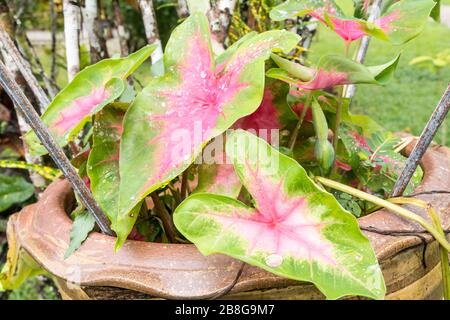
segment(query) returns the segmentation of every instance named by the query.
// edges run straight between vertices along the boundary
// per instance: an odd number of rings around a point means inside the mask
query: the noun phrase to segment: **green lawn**
[[[444,67],[438,74],[427,68],[408,65],[409,61],[417,56],[426,55],[434,55],[450,47],[448,40],[450,36],[450,29],[431,21],[421,35],[404,46],[402,56],[394,79],[385,87],[364,85],[359,86],[352,107],[353,113],[363,113],[371,116],[382,125],[388,129],[394,131],[404,130],[419,135],[449,82],[450,78],[450,66]],[[321,56],[328,53],[344,53],[344,43],[340,38],[326,28],[321,28],[313,45],[310,54],[311,60],[316,60]],[[380,64],[391,60],[399,49],[379,40],[374,39],[371,43],[366,61],[367,65]],[[435,140],[450,146],[450,133],[446,129],[450,124],[450,120],[446,119]]]

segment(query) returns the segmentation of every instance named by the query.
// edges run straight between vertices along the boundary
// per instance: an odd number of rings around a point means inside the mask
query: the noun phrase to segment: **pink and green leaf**
[[[109,104],[95,115],[93,134],[93,146],[88,158],[87,171],[90,181],[91,190],[95,198],[112,223],[111,228],[115,231],[117,236],[116,249],[122,245],[131,231],[136,221],[140,207],[139,204],[130,214],[118,218],[117,216],[120,179],[119,172],[119,159],[120,145],[123,129],[122,121],[128,104]]]
[[[106,59],[84,69],[55,97],[41,118],[55,139],[61,146],[65,146],[69,141],[75,137],[92,115],[99,111],[109,103],[114,101],[121,95],[125,88],[124,80],[142,63],[149,57],[156,47],[155,46],[147,46],[125,58],[120,58]],[[30,131],[25,136],[25,140],[33,154],[45,154],[46,150],[41,144],[34,132]]]
[[[266,75],[271,78],[279,79],[303,90],[313,90],[324,89],[339,85],[354,84],[383,84],[390,79],[394,72],[398,63],[400,56],[398,56],[392,60],[382,65],[367,67],[350,59],[337,55],[327,55],[321,58],[316,68],[308,68],[300,65],[297,67],[292,62],[287,66],[287,60],[277,56],[275,61],[280,68],[273,68],[267,71]],[[304,81],[303,78],[298,79],[294,76],[301,67],[302,70],[309,69],[313,75],[309,81]]]
[[[327,298],[334,299],[349,295],[356,295],[379,299],[384,298],[385,290],[383,276],[370,243],[359,229],[357,221],[351,214],[343,209],[332,195],[315,185],[306,172],[296,161],[280,153],[271,147],[263,140],[242,130],[238,130],[230,136],[227,142],[227,153],[232,160],[237,174],[255,202],[255,207],[250,207],[235,199],[220,195],[208,194],[194,194],[181,203],[174,213],[174,221],[179,231],[197,246],[204,255],[222,253],[259,267],[278,275],[297,280],[312,282],[320,289]]]
[[[227,129],[238,119],[255,111],[261,102],[264,88],[264,73],[265,61],[275,47],[282,51],[289,51],[297,44],[299,37],[293,33],[285,31],[271,31],[250,37],[236,48],[219,64],[215,63],[211,47],[211,38],[207,18],[200,14],[193,14],[174,30],[168,42],[164,56],[166,74],[162,77],[152,80],[146,88],[139,94],[127,113],[124,122],[124,133],[121,145],[120,169],[121,181],[119,203],[119,214],[124,215],[149,193],[165,185],[189,166],[207,142]],[[141,168],[140,175],[135,174],[135,167]]]
[[[346,9],[341,5],[337,5],[337,1],[290,0],[272,9],[270,14],[271,18],[276,21],[283,20],[297,16],[302,16],[307,14],[314,17],[330,28],[343,39],[347,42],[351,42],[359,39],[366,35],[369,35],[383,40],[387,40],[397,45],[404,44],[418,35],[422,30],[435,4],[433,0],[402,0],[395,3],[379,18],[372,23],[354,17],[349,15],[350,11]]]
[[[261,138],[265,140],[269,143],[281,144],[279,140],[280,138],[279,131],[297,121],[297,117],[287,103],[286,98],[289,90],[289,86],[283,82],[270,79],[266,79],[266,86],[264,92],[263,99],[257,110],[251,114],[240,119],[231,128],[238,129],[248,130],[255,133]],[[205,192],[225,195],[236,198],[240,192],[241,184],[235,173],[232,165],[226,163],[225,153],[223,152],[214,160],[218,161],[214,164],[208,164],[204,163],[199,166],[199,184],[194,192]]]

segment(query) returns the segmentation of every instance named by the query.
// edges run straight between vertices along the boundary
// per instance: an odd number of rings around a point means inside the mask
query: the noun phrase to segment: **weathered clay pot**
[[[64,261],[63,256],[69,242],[69,234],[72,223],[67,214],[73,204],[73,194],[68,182],[62,179],[50,185],[39,202],[27,207],[10,218],[8,229],[9,242],[15,254],[30,256],[54,277],[64,298],[71,299],[140,299],[145,298],[194,299],[205,298],[242,299],[322,299],[322,295],[312,284],[285,279],[249,265],[242,266],[241,262],[223,255],[202,256],[194,245],[153,243],[128,241],[117,254],[113,250],[115,239],[99,233],[91,234],[78,251]],[[437,243],[418,226],[385,210],[380,210],[359,220],[360,225],[372,243],[382,268],[387,287],[387,299],[439,299],[442,294],[438,247]],[[426,176],[416,193],[437,190],[450,190],[450,149],[439,146],[432,146],[424,157],[422,165]],[[433,193],[417,196],[433,205],[440,215],[445,229],[450,228],[450,195]],[[410,208],[424,217],[426,213]]]

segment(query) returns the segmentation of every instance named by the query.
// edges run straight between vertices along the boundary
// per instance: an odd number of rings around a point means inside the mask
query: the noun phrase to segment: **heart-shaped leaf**
[[[93,146],[88,158],[87,171],[90,181],[91,190],[95,198],[112,223],[111,228],[115,231],[117,236],[116,249],[120,248],[135,224],[140,208],[139,204],[127,215],[121,216],[119,220],[117,216],[118,208],[118,200],[120,180],[119,169],[119,161],[120,143],[123,131],[123,127],[122,123],[128,104],[115,103],[107,106],[95,115],[93,134]]]
[[[233,161],[235,169],[241,181],[255,201],[255,208],[249,207],[239,201],[225,196],[208,194],[194,194],[179,205],[174,214],[174,221],[179,231],[197,246],[203,254],[223,253],[282,276],[294,279],[312,282],[331,300],[348,295],[360,295],[378,299],[383,298],[385,291],[384,280],[373,250],[368,240],[359,229],[357,221],[351,214],[343,209],[332,195],[315,185],[306,172],[296,161],[278,152],[261,139],[242,130],[239,130],[230,136],[227,142],[227,153]]]
[[[75,77],[54,99],[41,117],[42,120],[58,143],[62,146],[66,145],[83,127],[85,123],[89,120],[91,116],[100,110],[106,105],[116,99],[121,95],[125,88],[124,80],[142,63],[149,57],[156,47],[154,44],[143,48],[125,58],[118,58],[106,59],[86,68],[80,72]],[[41,145],[35,133],[32,130],[25,135],[25,139],[32,153],[41,155],[47,152],[45,148]]]
[[[382,65],[367,67],[350,59],[337,55],[326,55],[321,58],[316,69],[309,68],[312,72],[313,76],[310,81],[303,81],[304,77],[296,80],[294,74],[300,73],[294,70],[305,70],[306,67],[300,65],[297,67],[291,63],[288,65],[284,58],[278,57],[274,60],[280,68],[274,68],[267,71],[266,74],[269,77],[281,80],[299,88],[307,90],[314,90],[330,88],[337,85],[354,84],[384,84],[392,75],[398,63],[399,56],[388,62]]]
[[[422,30],[432,9],[435,5],[435,2],[431,0],[402,0],[397,2],[390,6],[384,14],[372,23],[351,16],[352,11],[350,5],[341,0],[337,1],[316,0],[289,0],[284,3],[276,7],[271,11],[270,16],[273,20],[279,21],[298,16],[302,16],[307,14],[314,17],[329,27],[337,34],[347,42],[352,42],[366,35],[370,35],[383,40],[388,40],[394,44],[403,44],[417,36]]]
[[[167,183],[187,168],[199,153],[206,142],[225,131],[238,119],[255,111],[261,102],[264,86],[264,74],[265,62],[272,50],[276,48],[282,51],[289,51],[298,43],[299,38],[296,34],[285,31],[271,31],[256,35],[241,43],[228,58],[216,65],[211,49],[209,25],[207,18],[201,14],[193,14],[174,30],[168,42],[164,56],[166,74],[162,77],[154,80],[139,94],[127,113],[124,122],[124,133],[121,145],[120,158],[120,173],[121,179],[119,203],[119,215],[126,215],[143,197]],[[135,174],[138,167],[139,173]]]

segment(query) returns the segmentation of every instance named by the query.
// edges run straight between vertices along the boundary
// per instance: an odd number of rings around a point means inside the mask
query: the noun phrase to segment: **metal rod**
[[[432,114],[419,139],[413,150],[407,160],[405,167],[399,177],[393,189],[392,197],[397,197],[402,195],[414,173],[419,163],[434,137],[438,129],[444,120],[450,108],[450,85],[449,85],[443,95],[436,108]]]
[[[359,63],[364,63],[367,53],[371,38],[371,37],[366,35],[362,38],[354,60]],[[372,23],[380,16],[382,0],[375,0],[372,4],[367,22]],[[344,98],[352,99],[356,91],[356,87],[353,83],[344,87]]]
[[[51,135],[41,120],[31,104],[19,87],[14,81],[11,75],[1,60],[0,63],[0,84],[8,94],[23,115],[25,120],[34,131],[39,139],[47,150],[52,158],[71,184],[74,190],[79,196],[82,203],[94,217],[98,225],[103,233],[113,236],[114,234],[109,226],[110,224],[108,219],[96,202],[86,185],[78,175],[76,171],[62,150]]]

